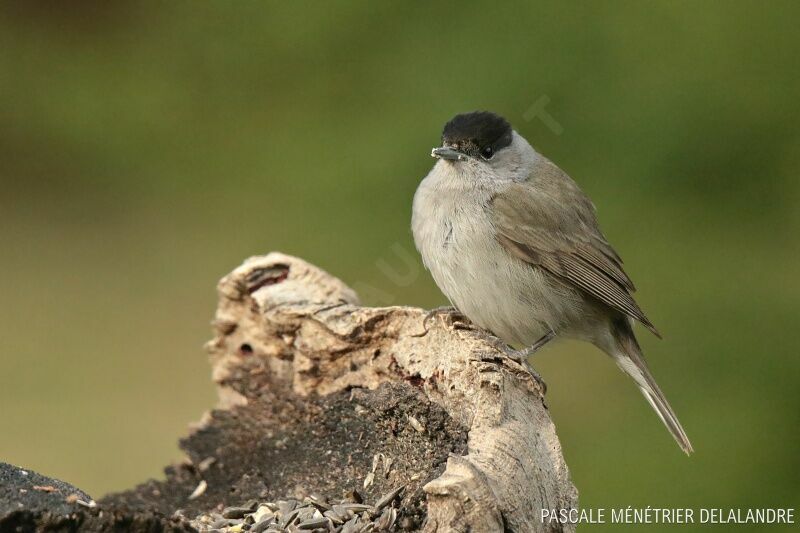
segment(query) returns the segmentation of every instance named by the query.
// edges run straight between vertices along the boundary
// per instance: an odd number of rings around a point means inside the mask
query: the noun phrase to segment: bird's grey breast
[[[415,241],[425,264],[436,283],[452,304],[478,325],[491,331],[510,343],[531,344],[549,330],[557,330],[565,317],[571,294],[562,294],[563,289],[552,282],[544,272],[508,253],[499,241],[491,211],[492,198],[503,190],[477,187],[462,187],[433,172],[420,184],[414,199],[412,226]]]
[[[519,286],[519,278],[532,276],[532,269],[504,251],[498,241],[489,210],[492,192],[473,188],[465,189],[454,189],[437,182],[435,178],[428,182],[423,182],[415,195],[412,225],[415,241],[425,263],[436,283],[452,304],[477,324],[513,341],[520,341],[521,334],[511,322],[521,313],[528,319],[530,310],[513,292],[513,287]],[[526,308],[517,309],[518,304]],[[532,325],[529,320],[526,329]]]

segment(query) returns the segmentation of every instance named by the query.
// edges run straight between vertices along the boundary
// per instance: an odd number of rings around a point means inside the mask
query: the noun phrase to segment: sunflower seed
[[[328,524],[328,520],[325,518],[311,518],[313,519],[306,520],[298,524],[297,528],[301,530],[309,530],[323,527]]]
[[[285,528],[292,524],[295,520],[301,509],[294,509],[287,514],[281,517],[279,524],[281,528]]]
[[[398,496],[405,486],[401,485],[390,492],[381,498],[375,505],[375,510],[379,511],[385,507],[389,504]]]
[[[340,525],[344,523],[344,518],[333,510],[326,510],[323,515],[324,516],[334,523]]]
[[[360,530],[362,525],[358,517],[354,517],[343,525],[340,531],[342,533],[358,533]]]
[[[225,518],[221,518],[211,523],[209,527],[213,529],[220,529],[224,527],[232,526],[241,522],[238,520],[229,519]]]
[[[190,501],[199,497],[206,491],[207,487],[207,483],[205,480],[201,480],[198,484],[194,490],[189,496]]]
[[[383,458],[384,457],[382,453],[378,453],[373,456],[371,473],[375,473],[377,469],[380,462]]]
[[[417,432],[422,433],[425,431],[425,428],[421,422],[414,417],[410,415],[407,415],[408,421],[410,424]]]
[[[375,475],[373,472],[369,472],[365,478],[363,484],[364,489],[367,489],[373,484]]]
[[[257,522],[252,525],[249,531],[252,533],[261,533],[267,530],[268,527],[274,523],[273,517],[269,517],[271,518],[266,518],[261,520]]]
[[[257,509],[252,515],[254,522],[260,522],[265,519],[271,519],[274,517],[274,513],[269,506],[265,505],[260,505]]]
[[[206,472],[217,460],[214,456],[209,456],[201,461],[198,465],[198,470],[201,472]]]
[[[346,510],[355,513],[359,513],[373,509],[373,506],[364,504],[356,503],[346,503],[341,506]]]
[[[386,531],[391,529],[395,522],[397,517],[397,513],[396,509],[390,507],[385,509],[384,511],[378,519],[374,524],[376,530],[381,531]]]
[[[292,499],[293,500],[280,500],[277,502],[278,510],[281,514],[287,514],[293,510],[297,507],[297,501]]]
[[[253,509],[246,507],[226,507],[222,512],[223,518],[232,519],[237,519],[244,518],[245,515],[253,512]]]
[[[305,499],[309,503],[310,503],[318,509],[322,511],[330,510],[331,506],[324,497],[314,494],[312,494]]]

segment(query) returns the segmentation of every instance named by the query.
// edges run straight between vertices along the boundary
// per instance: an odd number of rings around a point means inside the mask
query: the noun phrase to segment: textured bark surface
[[[375,390],[387,382],[416,388],[426,400],[442,409],[453,423],[468,432],[465,454],[452,450],[444,470],[422,486],[428,505],[424,531],[532,531],[549,530],[540,520],[541,508],[577,508],[577,493],[571,482],[554,427],[543,400],[543,391],[527,370],[469,331],[455,330],[440,319],[430,321],[425,333],[423,310],[409,307],[359,308],[356,294],[339,280],[297,258],[275,253],[250,259],[219,283],[220,302],[215,322],[217,336],[209,344],[215,381],[219,384],[224,407],[246,406],[257,389],[282,390],[295,397],[327,396],[353,390]],[[404,426],[417,426],[421,433],[434,431],[415,419]],[[398,475],[393,482],[415,484],[409,469],[407,478]],[[408,453],[414,456],[419,452],[409,448]]]
[[[219,407],[207,414],[181,443],[187,457],[183,463],[166,468],[166,480],[150,480],[129,491],[107,496],[92,509],[56,501],[7,508],[6,525],[23,524],[67,530],[190,530],[195,517],[253,500],[273,502],[287,498],[337,501],[350,497],[375,502],[400,487],[392,530],[439,532],[504,532],[572,531],[575,527],[541,523],[540,509],[577,508],[577,499],[541,389],[527,370],[469,330],[456,329],[439,317],[424,325],[425,310],[405,307],[360,308],[356,294],[339,280],[299,259],[274,253],[250,259],[219,282],[219,305],[214,322],[215,338],[208,343],[213,377],[219,388]]]

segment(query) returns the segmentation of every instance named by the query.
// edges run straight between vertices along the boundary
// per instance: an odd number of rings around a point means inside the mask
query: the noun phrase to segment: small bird
[[[501,117],[491,112],[473,112],[457,115],[444,126],[441,146],[433,149],[431,155],[438,160],[419,186],[413,199],[412,228],[415,243],[426,267],[453,307],[504,347],[505,353],[521,362],[557,336],[590,342],[611,356],[622,370],[633,379],[684,452],[689,454],[694,450],[679,421],[650,372],[632,328],[636,320],[660,338],[660,334],[632,297],[634,285],[623,269],[622,261],[600,230],[593,203],[567,174],[538,152]],[[509,345],[525,346],[514,351]]]

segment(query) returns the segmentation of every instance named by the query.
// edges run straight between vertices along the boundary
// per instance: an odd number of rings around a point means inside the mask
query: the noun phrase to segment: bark
[[[416,388],[430,403],[441,408],[453,422],[467,430],[466,453],[450,453],[444,472],[422,485],[427,502],[424,531],[547,531],[555,527],[541,521],[541,509],[577,508],[577,492],[571,482],[554,426],[546,408],[542,386],[521,366],[471,331],[456,329],[441,319],[429,320],[427,332],[423,325],[425,311],[412,307],[360,308],[356,294],[341,281],[302,260],[274,252],[266,256],[251,258],[219,282],[220,300],[215,322],[216,336],[209,344],[214,378],[219,385],[223,405],[227,408],[248,404],[253,387],[252,375],[261,376],[254,388],[266,385],[285,389],[298,397],[324,396],[351,390],[375,390],[388,382]],[[413,422],[409,412],[409,423],[424,433],[426,428]],[[394,482],[415,483],[410,477]]]

